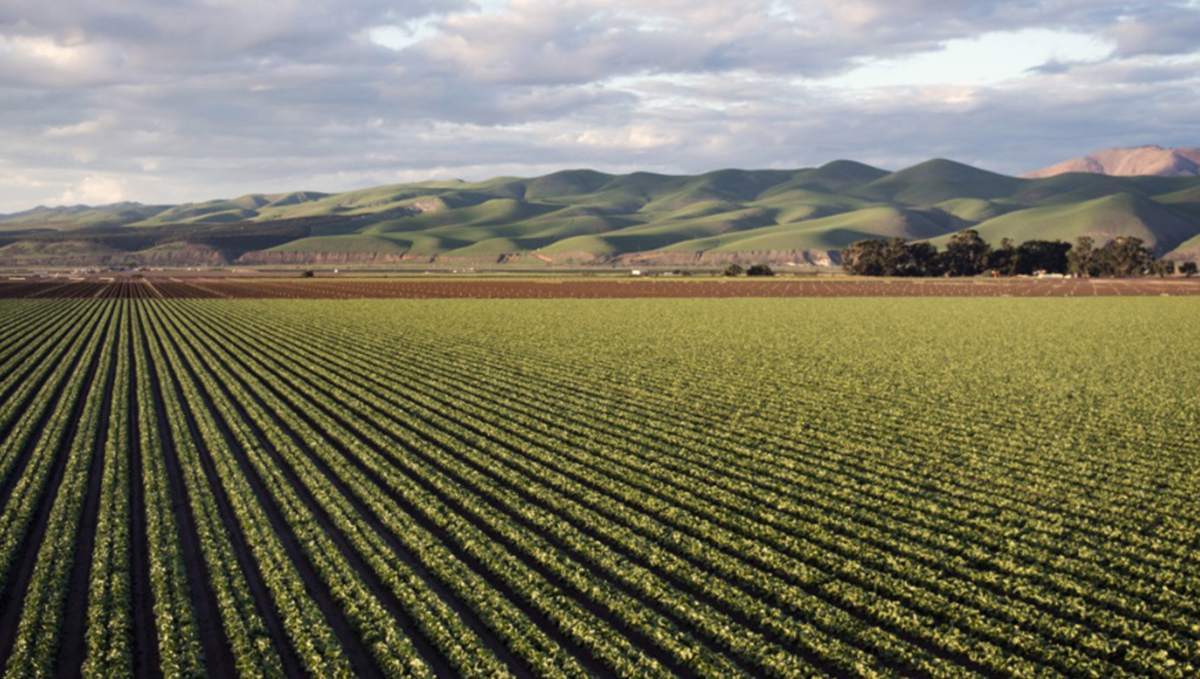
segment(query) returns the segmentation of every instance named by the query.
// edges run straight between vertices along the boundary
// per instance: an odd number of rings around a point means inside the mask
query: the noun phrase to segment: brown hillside
[[[1042,178],[1072,172],[1082,172],[1118,176],[1200,176],[1200,148],[1168,148],[1153,145],[1140,147],[1108,149],[1082,157],[1062,162],[1040,170],[1019,175],[1025,178]]]

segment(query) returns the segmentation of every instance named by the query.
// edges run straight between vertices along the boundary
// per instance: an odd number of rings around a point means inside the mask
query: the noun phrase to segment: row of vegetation
[[[723,275],[727,277],[735,277],[744,275],[752,277],[765,277],[774,276],[774,272],[769,265],[760,263],[752,265],[748,268],[744,268],[738,264],[734,263],[728,265],[723,271]]]
[[[1061,241],[1030,240],[1017,245],[1005,237],[997,248],[993,248],[972,228],[953,234],[942,252],[928,242],[909,242],[902,238],[860,240],[841,250],[844,270],[857,275],[882,276],[975,276],[989,272],[1002,276],[1031,275],[1039,272],[1087,277],[1108,276],[1169,275],[1175,272],[1174,262],[1157,259],[1141,239],[1134,237],[1118,237],[1097,248],[1092,237],[1080,236],[1074,245]],[[1183,262],[1178,271],[1190,276],[1197,272],[1196,262]]]
[[[0,300],[0,507],[0,665],[6,676],[635,677],[1195,677],[1200,623],[1195,547],[1200,537],[1193,457],[1199,413],[1191,392],[1170,388],[1200,357],[1200,345],[1171,339],[1191,301],[1154,298],[1065,305],[1039,300],[845,300],[842,314],[821,300],[610,300],[548,305],[538,300]],[[745,318],[771,319],[747,334]]]

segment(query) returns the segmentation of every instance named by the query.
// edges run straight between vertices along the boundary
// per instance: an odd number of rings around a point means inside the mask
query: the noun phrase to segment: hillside
[[[798,170],[722,170],[691,176],[638,173],[616,175],[588,170],[567,170],[536,178],[499,177],[479,182],[442,181],[383,186],[335,194],[306,191],[246,196],[173,206],[129,204],[95,207],[40,208],[0,218],[0,265],[132,264],[154,266],[237,263],[248,264],[418,263],[471,264],[519,263],[523,265],[718,264],[726,262],[836,263],[839,249],[858,239],[901,237],[940,243],[957,230],[977,227],[987,240],[1073,239],[1086,234],[1102,242],[1117,236],[1137,236],[1168,257],[1195,258],[1200,230],[1200,177],[1122,176],[1077,172],[1038,178],[1009,177],[940,158],[892,172],[845,160]]]
[[[1023,178],[1041,178],[1067,173],[1082,172],[1116,176],[1200,176],[1200,148],[1167,148],[1152,145],[1139,147],[1108,149],[1096,153],[1062,162],[1033,172],[1022,174]]]
[[[1119,236],[1138,237],[1157,252],[1170,252],[1197,233],[1195,222],[1148,198],[1129,193],[1118,193],[1088,201],[1028,209],[1008,213],[983,222],[976,227],[982,237],[992,243],[1006,237],[1018,242],[1035,239],[1073,242],[1081,236],[1087,235],[1102,243]]]

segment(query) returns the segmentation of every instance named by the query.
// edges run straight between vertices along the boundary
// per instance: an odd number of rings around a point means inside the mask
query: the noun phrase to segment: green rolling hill
[[[919,240],[939,236],[945,231],[917,212],[889,206],[882,206],[863,209],[816,219],[774,225],[680,242],[663,249],[675,252],[763,253],[788,251],[837,250],[855,241],[870,238],[904,237],[909,240]]]
[[[1074,172],[1033,179],[1005,176],[948,160],[934,159],[893,173],[845,159],[801,170],[721,170],[688,177],[640,172],[618,175],[588,170],[568,170],[533,178],[498,177],[483,181],[435,181],[377,187],[341,193],[296,192],[260,194],[174,206],[130,204],[44,208],[0,217],[0,264],[130,263],[171,265],[224,263],[425,262],[628,264],[646,263],[711,264],[732,261],[835,263],[839,249],[858,239],[900,237],[942,245],[954,231],[975,227],[987,241],[1072,240],[1087,234],[1101,243],[1118,236],[1137,236],[1167,258],[1195,258],[1200,252],[1200,177],[1122,177]]]
[[[872,182],[850,189],[846,193],[872,200],[911,206],[927,206],[955,199],[970,198],[990,200],[1006,198],[1014,194],[1020,186],[1022,180],[989,172],[956,162],[943,159],[934,159],[882,177]]]
[[[1089,200],[1013,211],[973,226],[987,242],[997,243],[1003,238],[1010,238],[1017,243],[1029,240],[1058,240],[1073,242],[1080,236],[1087,235],[1102,243],[1119,236],[1140,238],[1159,253],[1170,252],[1192,237],[1197,235],[1197,222],[1149,198],[1130,193],[1121,192]],[[932,241],[935,245],[941,245],[950,237],[943,236]]]

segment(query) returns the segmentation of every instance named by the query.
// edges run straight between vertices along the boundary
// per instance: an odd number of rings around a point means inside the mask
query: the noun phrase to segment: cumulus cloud
[[[80,181],[67,187],[55,202],[67,205],[79,204],[98,205],[115,203],[125,200],[126,192],[124,184],[120,179],[99,175],[91,175],[85,177]]]
[[[133,3],[122,0],[9,0],[0,9],[0,180],[0,213],[67,199],[175,201],[300,188],[328,190],[427,177],[533,174],[563,167],[691,172],[721,167],[798,167],[845,156],[894,168],[939,154],[1013,173],[1123,142],[1200,146],[1200,126],[1186,112],[1196,110],[1200,6],[1178,0],[709,0],[312,0],[305,2],[202,0],[185,3]],[[1103,48],[1097,54],[1053,53],[989,78],[939,77],[938,60],[959,58],[955,45],[994,39],[1019,51],[1031,30],[1092,39]],[[926,72],[919,78],[888,65],[917,58]],[[855,81],[855,75],[873,67],[877,77]]]
[[[1105,31],[1116,42],[1118,54],[1124,57],[1132,57],[1144,55],[1173,55],[1194,53],[1200,43],[1200,6],[1167,3],[1141,12],[1123,17]]]

